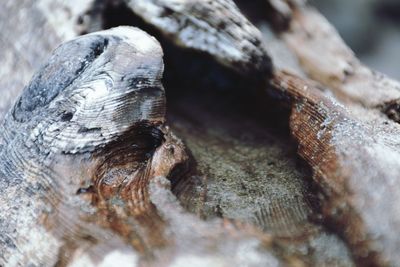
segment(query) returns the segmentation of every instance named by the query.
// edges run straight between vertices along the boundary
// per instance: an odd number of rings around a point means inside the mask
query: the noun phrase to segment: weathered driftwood
[[[131,1],[127,0],[126,3],[132,10],[136,14],[159,29],[164,35],[171,38],[175,43],[184,47],[198,50],[210,54],[217,60],[223,64],[249,76],[261,77],[266,76],[270,73],[271,67],[270,57],[269,59],[262,44],[260,32],[243,16],[232,0],[206,1],[185,1],[155,0]]]
[[[322,193],[322,209],[324,216],[333,229],[339,230],[346,239],[351,248],[352,252],[360,265],[396,266],[399,261],[398,252],[400,239],[392,233],[397,233],[400,220],[397,204],[400,196],[396,190],[398,182],[397,174],[400,170],[399,151],[396,145],[399,141],[397,132],[389,132],[383,125],[374,127],[359,120],[349,114],[345,107],[332,98],[326,97],[317,89],[313,85],[286,73],[277,73],[272,81],[272,87],[291,99],[292,111],[290,121],[292,133],[299,143],[299,153],[313,168],[315,181],[319,186]]]
[[[365,176],[356,166],[348,175],[349,170],[344,166],[337,166],[337,172],[341,171],[345,172],[341,178],[344,180],[341,185],[351,187],[351,185],[347,185],[353,178],[356,182],[363,177],[369,181],[364,188],[359,187],[350,189],[350,193],[345,190],[338,190],[340,198],[347,198],[352,194],[359,198],[355,203],[351,203],[344,201],[339,201],[337,197],[331,198],[328,205],[332,205],[333,201],[338,201],[335,205],[349,205],[344,209],[353,209],[347,214],[338,216],[331,211],[325,212],[336,222],[347,219],[356,221],[360,223],[353,223],[342,224],[345,228],[343,231],[345,236],[349,233],[347,237],[354,248],[353,252],[360,262],[373,262],[377,264],[382,264],[386,263],[393,264],[397,261],[395,257],[397,244],[397,238],[393,238],[391,233],[396,231],[395,227],[396,223],[390,224],[386,227],[379,229],[369,229],[366,227],[365,231],[359,230],[358,235],[356,230],[364,224],[369,224],[373,225],[373,223],[368,223],[368,219],[373,218],[382,218],[381,214],[371,214],[365,215],[369,212],[365,212],[362,219],[358,220],[357,216],[363,216],[358,213],[363,213],[364,207],[359,205],[373,198],[367,190],[373,183],[373,179],[382,179],[381,186],[381,192],[390,190],[390,182],[384,183],[385,179],[392,180],[396,172],[391,172],[386,169],[387,164],[386,160],[390,160],[396,158],[387,159],[378,156],[380,151],[386,151],[390,153],[390,145],[386,147],[387,141],[377,140],[372,143],[379,145],[379,149],[372,144],[370,139],[373,134],[373,132],[368,125],[362,126],[359,132],[355,131],[350,134],[359,137],[361,142],[366,143],[354,152],[348,152],[346,157],[354,159],[353,165],[357,165],[359,161],[373,162],[375,160],[381,160],[376,166],[372,167],[374,171]],[[336,36],[334,30],[331,34],[325,34],[336,40],[337,46],[333,41],[329,43],[333,48],[339,50],[339,55],[343,54],[348,60],[352,59],[354,69],[357,69],[357,74],[353,74],[354,70],[347,74],[348,70],[344,69],[345,64],[340,64],[336,62],[331,62],[332,68],[324,67],[320,64],[315,64],[318,71],[328,70],[329,74],[319,75],[317,71],[310,73],[319,77],[320,81],[324,82],[325,77],[331,77],[325,80],[325,85],[335,86],[335,84],[327,82],[329,79],[334,80],[335,75],[331,74],[335,67],[342,68],[339,72],[346,75],[352,75],[354,79],[349,81],[340,79],[342,82],[338,88],[348,88],[343,90],[348,90],[347,95],[343,97],[348,102],[360,103],[369,108],[376,108],[382,106],[377,103],[373,104],[365,102],[369,99],[374,99],[368,101],[377,101],[383,103],[387,100],[381,100],[388,95],[394,99],[397,91],[396,83],[375,73],[360,65],[354,57],[350,58],[351,52],[341,43],[339,43],[340,39]],[[382,197],[373,204],[381,208],[371,208],[371,212],[387,209],[392,209],[393,211],[386,215],[385,221],[390,222],[395,222],[397,215],[395,208],[395,200],[380,194]],[[301,153],[312,166],[326,176],[334,173],[332,168],[324,171],[319,170],[319,162],[324,159],[318,153],[311,158],[307,157],[306,153],[311,153],[313,147],[304,145]],[[332,114],[319,123],[306,122],[311,127],[310,130],[315,132],[317,137],[321,136],[319,125],[323,127],[327,127],[325,124],[331,120]],[[318,46],[325,50],[320,52],[335,60],[342,59],[334,53],[329,53],[329,50],[325,43],[318,42],[319,39],[324,40],[323,38],[309,38],[316,42]],[[340,137],[334,136],[336,142],[335,146],[341,146],[334,149],[341,151],[343,146],[348,142],[351,144],[355,140],[346,140],[346,134]],[[357,90],[357,81],[366,81],[362,78],[366,78],[367,83],[365,87],[377,96],[371,97],[367,94],[360,92],[360,89]],[[315,45],[309,45],[308,49],[299,49],[298,43],[292,40],[291,45],[303,53],[309,52],[310,57],[314,57],[320,59],[324,57],[313,56],[318,54],[311,52]],[[391,138],[393,134],[387,133],[383,130],[379,130],[385,135],[383,139],[391,140],[392,146],[397,143],[396,138]],[[361,148],[370,148],[371,146],[377,148],[369,153],[376,153],[369,158]],[[351,90],[360,95],[359,99],[354,99],[349,92]],[[328,149],[323,142],[319,145],[318,149],[323,150]],[[350,133],[352,130],[351,126],[352,122],[345,126],[341,125],[345,129],[349,128]],[[312,99],[308,99],[306,95],[301,101],[312,102]],[[307,141],[307,136],[303,136],[299,143]],[[303,36],[308,36],[304,34],[301,35],[301,30],[292,31]],[[329,186],[325,185],[321,186],[326,190],[330,190]],[[386,91],[374,90],[376,86]],[[313,19],[310,13],[309,16],[303,16],[308,19]],[[353,123],[361,123],[360,120],[354,120]],[[321,25],[316,23],[309,23],[309,25]],[[318,32],[308,29],[308,31],[313,33]],[[324,101],[317,98],[313,101]],[[341,47],[346,52],[340,52]],[[316,173],[316,178],[322,174]],[[303,85],[299,82],[299,89]],[[315,112],[322,113],[321,109]],[[331,113],[336,113],[336,110],[332,110]],[[336,152],[340,155],[345,152]],[[397,153],[395,149],[391,152]],[[394,133],[398,132],[394,128]],[[360,134],[365,132],[365,136]],[[330,179],[326,179],[325,184]],[[322,182],[317,180],[318,184]],[[311,126],[319,126],[314,128]],[[378,249],[384,247],[386,249]],[[314,142],[310,141],[311,145]],[[364,158],[359,156],[364,155]],[[297,21],[293,19],[294,23]],[[379,244],[380,241],[384,243]],[[301,59],[305,58],[300,56]],[[365,100],[363,102],[361,98]],[[380,147],[382,144],[384,147]],[[359,155],[358,153],[364,153]]]
[[[84,201],[85,195],[95,201],[91,195],[96,192],[100,206],[113,186],[113,182],[120,177],[111,173],[138,176],[137,180],[132,177],[131,186],[148,177],[142,173],[150,168],[154,151],[162,142],[163,134],[159,128],[163,122],[165,97],[160,81],[163,67],[161,49],[156,41],[141,31],[119,28],[114,30],[77,39],[60,46],[46,64],[36,74],[5,118],[1,128],[1,190],[2,215],[1,226],[1,254],[2,264],[13,266],[64,264],[63,254],[72,256],[83,245],[97,244],[101,246],[91,252],[109,248],[103,241],[112,238],[116,244],[123,244],[123,240],[100,229],[101,220],[96,219],[103,209],[95,211],[88,201]],[[128,174],[124,159],[131,158]],[[125,54],[135,57],[134,61],[126,60]],[[119,161],[115,167],[105,168]],[[137,137],[125,141],[131,135]]]
[[[314,178],[327,197],[324,210],[325,215],[348,241],[356,258],[362,265],[397,266],[399,261],[398,256],[399,239],[393,233],[398,233],[399,214],[395,204],[398,200],[398,193],[393,189],[398,183],[399,126],[391,121],[398,122],[398,99],[400,91],[400,84],[384,75],[371,70],[358,61],[351,50],[346,46],[331,25],[312,8],[301,4],[291,3],[288,30],[278,30],[282,38],[297,55],[300,62],[310,77],[327,87],[346,107],[336,104],[321,93],[313,92],[309,84],[285,75],[280,75],[274,79],[274,86],[289,87],[288,92],[295,92],[297,100],[291,116],[292,131],[300,145],[300,154],[314,167]],[[302,108],[311,105],[307,113]]]
[[[385,75],[372,70],[362,64],[355,56],[352,50],[347,47],[336,31],[327,21],[327,20],[311,7],[292,3],[288,18],[289,24],[287,30],[281,30],[277,29],[282,38],[296,55],[304,69],[309,75],[313,79],[330,88],[335,95],[342,101],[353,106],[360,106],[365,109],[357,115],[367,121],[378,119],[367,110],[377,111],[381,112],[396,122],[400,121],[399,109],[400,89],[400,83],[387,77]]]
[[[269,205],[265,206],[260,202],[260,206],[254,209],[250,204],[249,208],[257,210],[253,213],[249,213],[238,216],[236,215],[241,213],[238,208],[221,207],[218,203],[216,209],[223,213],[223,217],[234,218],[255,223],[266,230],[275,237],[275,240],[289,238],[297,241],[282,247],[284,253],[294,258],[299,257],[306,262],[306,265],[317,265],[334,264],[344,266],[351,266],[352,262],[348,257],[346,251],[337,239],[315,223],[311,222],[308,216],[313,216],[318,217],[317,212],[312,215],[310,212],[310,207],[307,198],[302,200],[301,191],[293,192],[292,196],[285,196],[282,190],[281,199],[277,200],[266,196],[267,193],[256,192],[261,195]],[[226,188],[226,182],[217,180],[218,174],[206,168],[202,170],[202,174],[205,174],[211,182],[208,182],[208,188],[215,188],[222,187],[227,192],[231,191],[234,194],[241,193],[234,186],[243,186],[244,182],[236,181],[230,187]],[[331,243],[331,247],[336,247],[333,251],[337,251],[337,254],[327,255],[323,252],[323,246]],[[159,27],[158,31],[167,35],[169,40],[177,41],[176,35],[166,34],[163,27]],[[198,148],[199,153],[196,158],[202,164],[208,165],[207,159],[201,158],[201,153]],[[313,257],[310,252],[305,256],[301,251],[302,247],[310,251],[316,251]],[[217,19],[212,16],[212,13],[205,13],[203,20]],[[298,229],[296,221],[302,222],[308,226]],[[280,219],[275,218],[279,212],[289,215]],[[289,188],[296,185],[296,182],[289,182],[284,187]],[[276,201],[288,203],[287,205],[272,204]],[[262,75],[261,71],[257,70],[255,64],[253,72]],[[245,196],[242,201],[246,203],[251,196]],[[184,64],[192,64],[191,59],[186,59]],[[280,186],[269,189],[273,191],[280,190]],[[177,56],[179,61],[185,60],[182,56]],[[284,230],[286,227],[294,227],[290,230]],[[185,138],[193,138],[189,133]],[[211,203],[211,195],[206,203]],[[225,64],[228,65],[230,61],[225,59]],[[196,79],[194,74],[189,80]],[[185,127],[191,127],[186,121]],[[291,198],[300,193],[300,197]],[[224,161],[229,165],[229,158]],[[182,42],[178,42],[177,45],[182,46]],[[188,202],[188,199],[184,199],[183,203]],[[275,212],[267,211],[272,208]],[[280,226],[272,228],[275,224]],[[235,47],[233,42],[230,46]],[[220,158],[221,164],[224,160]],[[194,48],[187,45],[187,48]],[[229,14],[229,9],[225,13]],[[226,199],[221,200],[226,203]],[[198,141],[198,135],[195,135]],[[244,36],[247,34],[240,34]],[[216,196],[218,199],[218,192]]]
[[[231,1],[164,1],[98,1],[84,15],[83,32],[104,27],[108,9],[122,6],[129,24],[146,27],[160,39],[166,56],[168,89],[172,93],[170,123],[187,142],[194,155],[193,160],[183,145],[164,124],[164,96],[159,80],[162,74],[160,52],[139,57],[128,47],[150,48],[139,40],[154,40],[138,30],[132,31],[147,38],[132,40],[117,40],[92,62],[82,62],[79,55],[97,54],[102,45],[91,48],[89,44],[110,38],[110,32],[85,37],[87,49],[79,50],[63,64],[89,66],[74,74],[77,80],[65,87],[74,76],[53,59],[33,80],[4,122],[2,147],[3,171],[11,174],[0,188],[11,191],[1,195],[6,210],[1,218],[3,259],[11,266],[10,260],[50,265],[99,265],[107,262],[146,265],[212,264],[268,266],[353,266],[352,254],[359,265],[398,266],[398,214],[397,210],[398,126],[379,113],[388,115],[397,122],[397,84],[372,72],[359,63],[325,20],[301,1],[269,1],[268,17],[281,38],[298,57],[308,75],[328,88],[320,92],[320,85],[281,71],[272,73],[266,46],[259,31],[245,19]],[[211,76],[202,76],[215,70],[216,62],[245,74],[242,78],[222,71],[207,93],[174,91],[174,87],[195,87]],[[294,156],[283,151],[293,151],[281,124],[273,124],[274,116],[290,122],[290,131],[299,144],[299,153],[313,170],[313,183],[309,184],[310,174],[297,164]],[[156,111],[141,113],[151,122],[135,124],[134,112],[141,104]],[[128,97],[119,97],[106,90],[117,87],[122,90],[141,89]],[[275,105],[265,108],[272,103],[265,93],[277,102],[290,107],[290,119]],[[247,125],[249,132],[241,136],[235,125],[239,120],[255,122]],[[151,86],[140,76],[153,67],[159,71],[150,75],[157,84]],[[229,88],[233,103],[225,99],[226,92],[212,92],[222,83]],[[118,80],[113,76],[128,70],[133,79]],[[67,96],[68,91],[76,102],[53,99],[54,95]],[[262,81],[272,75],[271,84],[261,87],[253,80]],[[263,120],[280,129],[277,133],[263,126]],[[102,66],[111,66],[110,75],[103,79]],[[64,107],[77,107],[79,119]],[[38,220],[42,222],[27,234],[29,225]],[[252,224],[257,227],[214,217],[229,218]],[[26,242],[26,236],[39,241],[33,245]],[[124,106],[107,106],[113,99]],[[81,79],[91,86],[75,86]],[[112,128],[108,133],[99,138],[99,132]],[[21,248],[33,251],[28,258]],[[81,41],[74,41],[59,48],[72,46]],[[32,73],[33,67],[24,65],[27,73]],[[202,61],[206,54],[215,61]],[[121,30],[113,30],[111,35],[121,35]],[[54,17],[45,19],[44,23],[54,22]],[[102,65],[101,60],[108,57],[110,62]],[[9,81],[18,81],[18,77],[11,75]],[[16,232],[17,223],[26,224]],[[179,205],[199,215],[187,213]],[[200,65],[193,71],[186,66]],[[105,116],[90,116],[97,111]],[[199,126],[200,122],[211,129],[207,130]],[[330,89],[339,100],[329,96]],[[90,96],[101,97],[93,103]],[[199,75],[196,70],[209,69]],[[87,92],[86,98],[76,98]],[[2,103],[10,105],[10,98]]]
[[[324,214],[338,224],[337,228],[345,236],[352,247],[354,256],[362,263],[368,262],[378,264],[395,264],[398,239],[391,234],[397,230],[398,214],[395,209],[397,197],[393,194],[388,198],[383,192],[389,191],[394,178],[396,174],[395,167],[387,168],[390,164],[397,166],[396,156],[385,158],[382,153],[397,154],[397,150],[393,148],[398,142],[395,135],[398,131],[393,124],[391,128],[376,130],[367,124],[363,125],[360,119],[351,119],[344,115],[344,121],[340,118],[337,127],[334,121],[342,109],[335,107],[336,99],[330,106],[326,103],[327,99],[322,93],[315,92],[314,87],[295,79],[289,80],[293,82],[295,88],[309,87],[310,95],[305,94],[299,97],[300,104],[296,107],[305,117],[302,121],[307,127],[296,126],[296,121],[291,121],[292,131],[296,137],[300,136],[299,141],[301,148],[300,153],[314,170],[314,176],[316,183],[320,185],[323,193],[329,196],[327,200],[323,200]],[[331,30],[332,34],[328,34],[333,40],[330,44],[333,50],[337,49],[342,57],[330,52],[329,46],[319,40],[325,40],[321,38],[309,38],[314,44],[309,44],[306,49],[299,49],[301,42],[286,36],[291,48],[296,47],[295,53],[300,54],[300,60],[311,58],[305,62],[314,62],[312,58],[318,59],[315,67],[318,71],[308,71],[313,75],[318,76],[320,81],[332,87],[336,84],[330,80],[341,80],[336,87],[348,93],[337,96],[342,99],[359,104],[371,109],[378,107],[379,103],[371,104],[366,100],[385,102],[382,98],[393,92],[391,98],[397,91],[396,84],[383,77],[379,78],[370,70],[358,63],[350,51]],[[323,137],[325,127],[330,135],[329,126],[330,122],[341,131],[330,139],[321,141],[312,139],[313,133],[317,139]],[[356,89],[359,81],[364,82],[365,77],[369,90],[378,96],[372,98]],[[320,63],[324,59],[312,50],[315,46],[320,47],[331,61]],[[378,162],[370,167],[374,171],[363,171],[363,162],[371,165],[374,161]],[[377,218],[385,218],[386,223],[385,227],[377,227]],[[338,75],[353,76],[353,80],[338,79]],[[274,79],[276,85],[282,78],[285,83],[285,76],[277,75]],[[305,33],[295,29],[294,34],[308,37]],[[321,153],[330,150],[332,146],[335,151],[333,155]],[[350,90],[361,96],[357,100],[352,96]],[[360,186],[359,179],[366,179],[365,187]],[[378,189],[382,192],[377,199],[373,197]],[[292,14],[292,23],[296,26],[296,14]],[[302,31],[318,34],[316,30],[306,29]],[[384,215],[378,212],[386,209],[392,211]],[[350,64],[341,64],[345,59],[354,61]],[[304,15],[304,19],[313,19],[312,14]],[[313,113],[319,116],[317,121],[313,122]],[[375,135],[378,131],[382,136],[379,141]],[[304,25],[310,25],[314,27],[319,24],[313,22]],[[373,185],[380,180],[380,189]],[[298,10],[308,10],[305,6],[300,6]],[[345,67],[353,65],[353,70],[349,71]],[[173,41],[179,33],[168,33],[173,35]],[[162,32],[166,30],[161,26],[156,24]],[[373,90],[379,81],[379,90]],[[370,199],[369,209],[364,207]],[[348,150],[351,145],[355,146],[354,150]],[[303,101],[306,109],[300,108]],[[301,135],[302,130],[309,134]],[[209,21],[209,17],[203,17],[204,20]],[[337,212],[341,206],[344,211]],[[307,111],[308,104],[313,106]],[[352,169],[347,165],[350,160]],[[338,161],[336,166],[331,161]],[[390,92],[384,92],[385,87]],[[395,132],[390,134],[389,129]],[[358,75],[354,73],[357,68]],[[386,122],[382,117],[380,121]],[[327,31],[323,26],[322,31]],[[325,170],[324,164],[328,165]],[[339,71],[334,70],[339,67]],[[329,24],[326,28],[330,29]]]
[[[14,107],[6,116],[2,126],[1,166],[1,201],[3,207],[0,240],[1,263],[10,266],[97,265],[122,259],[126,265],[147,264],[156,266],[193,263],[204,265],[221,263],[227,266],[242,262],[250,266],[275,265],[280,262],[268,250],[272,243],[270,236],[250,226],[236,225],[220,219],[204,222],[182,210],[169,189],[169,182],[165,177],[175,181],[187,174],[189,167],[189,158],[182,143],[164,126],[165,102],[164,91],[160,81],[163,69],[161,49],[156,40],[138,29],[130,28],[117,28],[85,36],[66,43],[59,47],[26,87]]]

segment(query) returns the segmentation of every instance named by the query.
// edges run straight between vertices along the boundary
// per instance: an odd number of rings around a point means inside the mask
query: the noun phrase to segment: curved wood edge
[[[263,80],[271,73],[272,64],[270,59],[262,45],[261,33],[243,15],[232,0],[204,1],[171,1],[167,0],[157,1],[151,1],[145,0],[135,1],[125,0],[125,2],[135,14],[142,18],[148,23],[158,28],[164,36],[174,41],[177,45],[209,54],[219,62],[245,76]]]
[[[396,132],[388,132],[384,124],[373,128],[368,124],[362,123],[351,115],[345,107],[334,99],[327,97],[310,83],[286,72],[277,72],[272,80],[270,89],[274,95],[279,94],[284,95],[290,104],[292,112],[290,119],[291,132],[299,144],[298,152],[312,168],[314,181],[319,187],[322,193],[321,198],[324,216],[333,230],[341,234],[348,243],[358,263],[363,266],[396,266],[399,261],[398,254],[399,240],[392,235],[399,231],[397,226],[400,221],[400,215],[396,208],[400,195],[397,191],[400,182],[396,178],[400,168],[400,151],[395,144],[399,141]]]
[[[282,14],[279,9],[273,10],[278,14],[284,15],[288,22],[288,27],[283,30],[281,28],[275,27],[282,38],[293,52],[296,54],[301,64],[304,69],[312,79],[331,89],[334,94],[343,102],[352,105],[360,106],[366,110],[378,111],[386,117],[396,122],[399,122],[399,113],[400,83],[382,74],[367,67],[358,60],[351,49],[346,45],[332,25],[314,8],[304,3],[299,3],[296,1],[271,1],[274,2],[281,2],[281,4],[290,7],[290,12],[286,11]],[[359,116],[365,116],[365,121],[371,121],[376,120],[376,116],[368,115],[368,112],[358,112]]]

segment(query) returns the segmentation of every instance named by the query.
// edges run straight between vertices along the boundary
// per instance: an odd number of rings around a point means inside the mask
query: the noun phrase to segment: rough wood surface
[[[388,131],[384,124],[373,127],[351,116],[345,107],[332,98],[327,98],[311,84],[285,73],[279,73],[272,79],[273,87],[291,98],[292,112],[290,120],[292,133],[299,143],[299,153],[312,167],[314,171],[314,180],[318,184],[323,195],[322,200],[322,208],[324,216],[333,229],[340,232],[346,239],[360,265],[397,266],[400,241],[394,233],[398,232],[399,217],[397,206],[399,195],[396,189],[399,182],[397,176],[400,164],[399,160],[398,139],[398,131]]]
[[[0,243],[1,264],[23,266],[96,266],[119,260],[125,265],[172,266],[190,262],[202,265],[222,264],[227,267],[241,262],[250,266],[277,265],[280,261],[271,252],[272,241],[270,236],[253,227],[217,219],[204,222],[195,216],[184,211],[170,190],[169,180],[176,181],[185,178],[190,170],[189,157],[183,144],[163,125],[165,113],[165,98],[161,80],[163,70],[162,51],[156,40],[138,29],[121,27],[81,37],[65,43],[56,49],[46,64],[38,71],[3,121],[1,132],[1,193],[2,213]]]
[[[330,88],[335,95],[343,102],[360,106],[368,110],[379,111],[391,119],[396,122],[400,122],[399,110],[400,88],[400,83],[382,74],[370,69],[361,63],[355,56],[353,52],[346,45],[336,31],[323,16],[311,7],[294,5],[291,11],[291,16],[288,30],[281,32],[282,38],[297,55],[302,66],[311,78]],[[369,114],[366,110],[357,115],[370,121],[377,118],[363,114]]]
[[[139,30],[118,29],[89,36],[65,43],[57,49],[47,63],[36,74],[5,118],[1,128],[1,190],[2,215],[1,228],[1,258],[4,265],[55,265],[63,253],[71,253],[79,245],[105,242],[107,233],[94,223],[83,223],[102,211],[95,211],[83,197],[87,192],[103,190],[101,182],[107,171],[124,174],[123,155],[115,155],[115,151],[127,153],[132,159],[130,173],[140,170],[141,163],[150,162],[154,149],[160,145],[162,137],[161,131],[157,128],[162,124],[164,115],[164,93],[160,80],[163,68],[161,49],[156,41]],[[124,143],[124,136],[133,135],[130,146],[138,148],[131,151],[129,147],[118,148],[118,142]],[[107,168],[103,171],[103,166],[115,161],[123,165],[118,169]],[[133,62],[123,58],[126,54],[136,58]],[[110,183],[119,176],[115,175],[105,180]],[[117,243],[123,240],[111,236]],[[83,244],[76,244],[79,239]]]
[[[188,148],[174,135],[165,123],[165,95],[160,81],[163,72],[162,51],[157,41],[137,28],[119,28],[82,37],[63,44],[33,78],[4,120],[1,128],[0,203],[0,266],[115,266],[296,266],[398,266],[398,226],[400,219],[396,206],[400,196],[397,191],[398,156],[398,83],[368,69],[358,61],[325,19],[302,1],[262,1],[267,7],[256,27],[250,23],[232,1],[131,1],[57,2],[27,0],[17,3],[7,1],[3,16],[10,19],[0,24],[3,48],[0,57],[6,59],[7,68],[2,68],[1,91],[7,96],[0,100],[0,118],[36,69],[59,43],[76,35],[122,24],[138,26],[158,37],[165,55],[165,81],[168,99],[168,124],[186,143]],[[26,12],[31,12],[26,28],[22,22],[11,39],[5,38]],[[39,27],[49,38],[43,38],[34,32]],[[296,144],[305,164],[295,156]],[[265,29],[267,24],[271,24],[277,35]],[[287,73],[285,69],[293,70],[303,78]],[[42,48],[34,54],[36,43]],[[19,57],[31,59],[29,65]]]
[[[290,139],[288,130],[278,124],[272,126],[270,122],[277,113],[270,115],[271,120],[266,120],[266,114],[275,113],[273,109],[264,110],[254,106],[254,96],[245,97],[239,92],[231,92],[230,97],[221,92],[215,92],[215,88],[205,89],[201,91],[193,91],[175,96],[170,102],[168,120],[175,133],[182,138],[190,149],[197,163],[198,177],[194,177],[174,189],[182,204],[189,210],[206,219],[222,217],[251,223],[270,235],[272,240],[281,246],[275,250],[281,258],[283,256],[305,266],[353,266],[351,255],[347,247],[338,236],[330,232],[320,221],[322,215],[318,206],[318,199],[310,185],[311,174],[296,156],[296,145]]]
[[[266,76],[270,73],[271,65],[270,60],[261,44],[261,34],[242,14],[232,0],[206,1],[180,1],[158,0],[150,1],[146,0],[140,1],[126,1],[127,5],[139,16],[156,27],[161,30],[164,35],[171,38],[178,44],[184,47],[202,51],[211,55],[223,64],[235,69],[243,74],[251,76],[252,75],[261,77]]]

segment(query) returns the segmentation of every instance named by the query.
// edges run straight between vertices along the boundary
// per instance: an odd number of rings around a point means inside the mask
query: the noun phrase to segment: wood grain
[[[4,49],[0,55],[8,65],[1,73],[1,90],[6,96],[0,103],[0,118],[4,115],[34,71],[38,68],[56,45],[81,33],[101,29],[120,22],[145,28],[157,36],[165,52],[171,126],[187,143],[192,152],[171,131],[166,121],[166,98],[161,80],[164,69],[161,46],[155,39],[139,29],[124,27],[87,35],[62,44],[36,73],[5,117],[1,127],[0,163],[0,266],[106,266],[118,264],[130,266],[176,266],[195,264],[205,266],[398,266],[398,237],[400,218],[396,205],[400,196],[397,191],[399,162],[398,83],[367,68],[358,60],[325,19],[303,1],[267,1],[266,17],[275,30],[275,39],[285,55],[296,55],[302,68],[296,66],[302,78],[285,71],[291,63],[274,61],[280,57],[257,28],[249,22],[232,1],[97,1],[84,4],[26,0],[17,5],[8,1],[3,12],[9,19],[4,22],[1,41]],[[32,25],[15,27],[15,38],[5,39],[26,10],[31,11]],[[312,171],[312,175],[291,152],[296,146],[290,139],[291,134],[298,146],[298,152]],[[116,15],[122,14],[120,20],[111,21]],[[36,34],[35,29],[42,29],[43,34]]]

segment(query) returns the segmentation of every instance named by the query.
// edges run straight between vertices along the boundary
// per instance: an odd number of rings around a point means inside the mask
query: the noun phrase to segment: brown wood
[[[286,73],[278,73],[272,81],[274,90],[280,90],[291,98],[292,111],[290,121],[292,133],[299,143],[298,153],[313,167],[313,178],[323,194],[322,201],[322,208],[324,216],[331,227],[345,237],[355,257],[360,265],[386,266],[395,266],[398,261],[396,252],[399,246],[399,239],[392,234],[398,231],[397,226],[399,219],[397,209],[397,180],[399,151],[395,145],[398,139],[396,132],[389,132],[384,125],[372,127],[349,114],[345,107],[332,98],[327,98],[312,85],[296,77]]]

